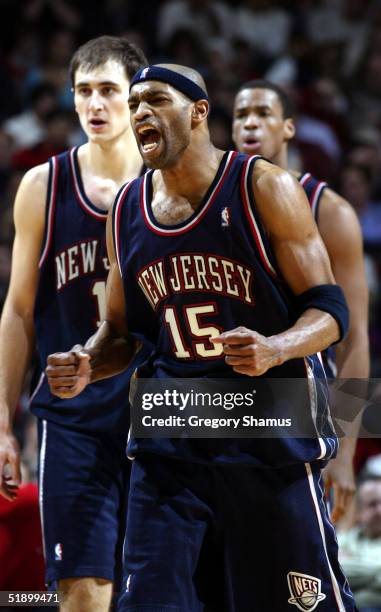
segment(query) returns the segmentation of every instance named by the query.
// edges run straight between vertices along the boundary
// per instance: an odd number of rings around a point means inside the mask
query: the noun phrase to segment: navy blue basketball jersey
[[[321,197],[324,191],[327,186],[326,182],[318,180],[309,173],[308,172],[301,175],[298,179],[306,194],[311,207],[311,210],[315,220],[318,224],[318,218],[319,208]]]
[[[35,388],[31,400],[32,411],[39,417],[56,422],[92,430],[113,431],[127,431],[129,418],[128,389],[130,371],[90,385],[76,398],[62,400],[51,394],[44,372],[47,356],[54,352],[70,350],[74,344],[83,344],[95,333],[104,315],[106,282],[109,266],[106,247],[105,227],[108,211],[99,209],[88,199],[83,187],[78,161],[78,149],[75,148],[49,160],[49,173],[47,195],[45,232],[39,266],[39,281],[34,312],[38,363]]]
[[[250,157],[234,152],[225,152],[215,177],[198,209],[184,222],[169,227],[156,221],[151,208],[153,170],[124,186],[119,193],[113,211],[113,232],[116,254],[125,289],[127,324],[131,332],[145,337],[156,347],[149,361],[139,372],[141,377],[176,378],[224,377],[231,378],[238,376],[225,362],[221,345],[215,345],[209,340],[222,332],[242,325],[268,336],[281,332],[291,326],[297,318],[286,285],[277,272],[277,266],[259,219],[251,187],[252,170],[258,156]],[[325,433],[319,430],[316,437],[309,440],[214,440],[206,451],[205,440],[140,439],[131,441],[130,448],[131,454],[143,450],[201,460],[208,456],[211,460],[255,464],[280,464],[330,457],[336,450],[336,440],[328,420],[327,402],[324,386],[321,403],[313,401],[314,420],[320,419]],[[318,355],[304,359],[292,360],[270,370],[265,377],[302,378],[308,376],[317,387],[326,382]]]

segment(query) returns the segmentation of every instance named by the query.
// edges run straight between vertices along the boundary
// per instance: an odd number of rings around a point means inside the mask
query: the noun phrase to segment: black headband
[[[169,84],[192,100],[195,101],[202,99],[208,100],[208,96],[204,90],[191,80],[183,75],[169,69],[156,66],[147,66],[147,67],[140,69],[133,77],[130,84],[130,90],[137,83],[149,80],[161,81]]]

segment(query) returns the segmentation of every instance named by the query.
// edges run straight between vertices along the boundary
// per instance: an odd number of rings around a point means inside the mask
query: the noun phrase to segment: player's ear
[[[293,118],[286,118],[284,122],[284,130],[285,140],[291,140],[295,135],[296,130]]]
[[[207,118],[209,111],[209,102],[206,100],[197,100],[193,105],[192,114],[191,112],[192,123],[199,124]]]

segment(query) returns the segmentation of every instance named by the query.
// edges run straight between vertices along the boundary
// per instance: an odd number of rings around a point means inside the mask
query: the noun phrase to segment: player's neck
[[[286,170],[288,170],[288,149],[286,145],[283,145],[280,151],[272,157],[271,161],[278,166]]]
[[[79,155],[91,171],[98,176],[108,178],[118,182],[128,180],[125,178],[135,177],[139,175],[143,162],[136,143],[135,139],[132,134],[123,138],[101,144],[90,142],[80,148]]]
[[[158,188],[173,196],[180,196],[186,199],[194,208],[200,203],[210,185],[215,177],[217,171],[224,153],[209,143],[202,152],[189,149],[185,151],[175,166],[161,170],[154,179],[154,188]]]

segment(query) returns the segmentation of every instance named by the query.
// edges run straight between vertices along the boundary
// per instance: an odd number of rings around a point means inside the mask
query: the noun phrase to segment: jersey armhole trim
[[[249,222],[250,227],[262,261],[266,270],[273,278],[277,277],[276,271],[271,262],[269,255],[268,255],[255,217],[250,199],[248,182],[251,176],[251,171],[256,161],[262,157],[259,156],[253,156],[248,158],[243,168],[241,178],[241,193],[245,212]]]
[[[113,207],[112,214],[112,231],[115,253],[120,274],[121,278],[123,278],[121,262],[120,251],[120,220],[122,208],[127,196],[127,194],[131,186],[133,181],[130,181],[123,186],[120,190],[117,196]]]
[[[315,187],[315,188],[311,197],[311,207],[312,213],[316,222],[318,221],[318,216],[320,200],[324,189],[327,187],[327,183],[323,181],[319,181]]]
[[[49,159],[49,169],[48,184],[46,198],[45,225],[45,239],[43,245],[42,251],[38,265],[39,268],[41,268],[46,259],[51,246],[53,234],[54,216],[56,204],[58,173],[58,159],[56,156]]]

